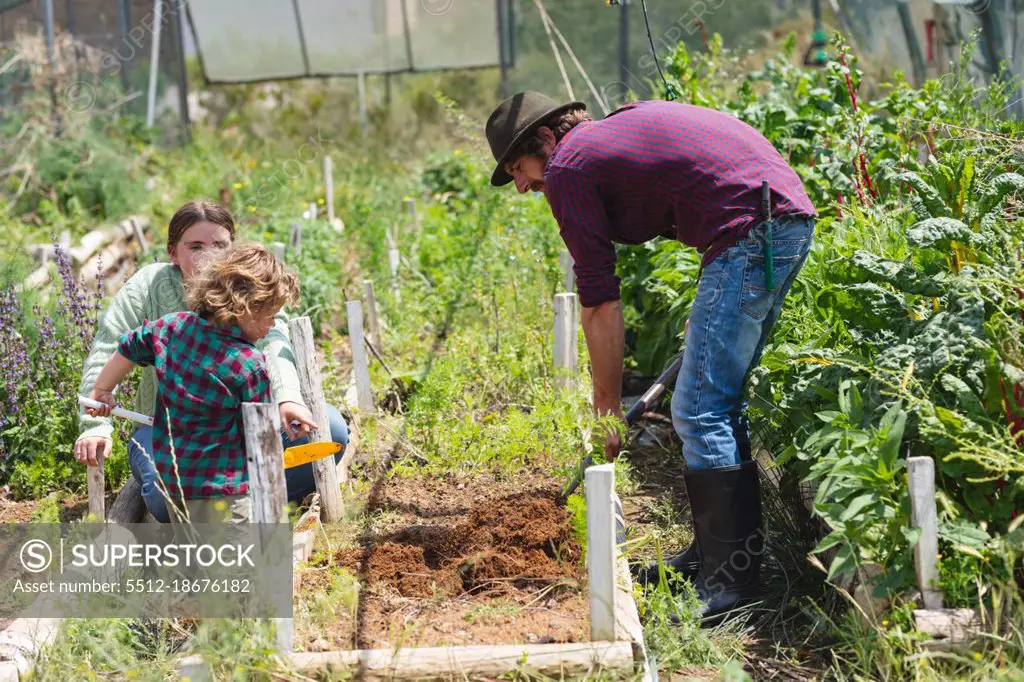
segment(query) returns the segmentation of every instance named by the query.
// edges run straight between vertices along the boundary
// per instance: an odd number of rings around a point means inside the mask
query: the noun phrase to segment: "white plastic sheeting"
[[[188,0],[187,6],[206,77],[211,82],[248,82],[292,78],[490,67],[499,65],[498,14],[496,0]]]

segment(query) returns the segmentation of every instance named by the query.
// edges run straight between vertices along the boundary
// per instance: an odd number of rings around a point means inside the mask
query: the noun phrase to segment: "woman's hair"
[[[222,205],[211,201],[191,201],[180,207],[171,218],[168,229],[167,249],[172,249],[177,245],[185,231],[197,223],[205,221],[222,226],[228,230],[233,242],[235,235],[235,221],[229,210]]]
[[[580,122],[592,120],[590,115],[583,108],[574,108],[548,118],[538,127],[547,127],[553,132],[556,144],[571,130]],[[519,143],[509,156],[509,160],[513,161],[523,156],[539,156],[542,152],[544,140],[538,133],[534,132]]]
[[[264,246],[257,243],[246,243],[212,254],[202,260],[193,278],[186,286],[188,308],[219,326],[230,327],[245,315],[278,310],[287,304],[297,302],[299,294],[299,280]]]

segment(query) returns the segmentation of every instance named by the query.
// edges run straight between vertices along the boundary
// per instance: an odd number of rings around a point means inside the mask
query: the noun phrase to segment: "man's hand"
[[[80,439],[75,443],[74,450],[75,459],[80,463],[90,466],[98,466],[99,463],[98,458],[107,456],[111,453],[112,442],[110,438],[95,436]]]
[[[313,421],[313,417],[310,411],[304,406],[298,403],[292,402],[284,402],[279,404],[279,411],[281,422],[289,436],[293,440],[309,435],[310,430],[319,428],[317,424]],[[300,423],[297,427],[292,425],[293,420]]]
[[[619,432],[616,428],[609,428],[607,432],[604,445],[606,460],[610,462],[614,461],[622,448],[622,439]],[[607,409],[597,411],[598,416],[606,419],[610,416],[615,418],[624,428],[625,424],[625,418],[620,406],[614,406]]]

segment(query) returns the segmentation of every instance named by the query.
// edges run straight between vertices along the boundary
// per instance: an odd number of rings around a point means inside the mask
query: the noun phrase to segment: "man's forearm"
[[[624,321],[619,301],[610,301],[594,307],[582,309],[582,323],[592,367],[594,394],[594,407],[598,414],[617,413],[621,408],[621,389],[624,348]]]

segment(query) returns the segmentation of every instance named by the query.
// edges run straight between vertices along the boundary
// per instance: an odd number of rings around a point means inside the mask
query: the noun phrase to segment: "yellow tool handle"
[[[341,444],[334,442],[316,442],[289,448],[284,451],[284,468],[288,469],[321,459],[333,455],[341,449]]]

